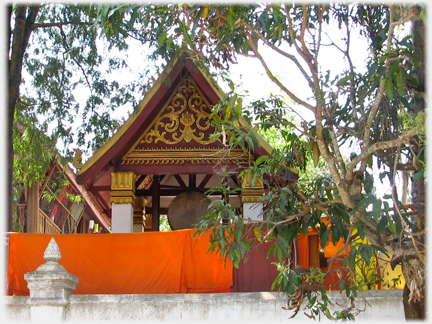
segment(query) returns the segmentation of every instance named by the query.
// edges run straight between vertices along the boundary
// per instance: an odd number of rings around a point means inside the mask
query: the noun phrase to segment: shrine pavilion
[[[242,208],[244,217],[255,219],[259,211],[251,207],[264,192],[263,182],[257,181],[252,189],[247,180],[241,183],[237,177],[242,163],[247,164],[261,155],[269,155],[273,148],[256,132],[255,136],[259,139],[260,145],[246,151],[239,148],[228,149],[215,135],[217,131],[211,120],[212,107],[220,102],[224,94],[206,69],[189,56],[183,56],[170,63],[139,104],[131,116],[103,146],[99,148],[91,158],[83,164],[77,174],[76,181],[94,196],[103,214],[111,220],[111,233],[126,233],[159,230],[161,215],[167,215],[171,229],[191,228],[206,211],[209,203],[212,199],[220,199],[222,193],[215,192],[209,197],[203,195],[207,190],[219,186],[222,180],[227,181],[231,188],[245,188],[240,194],[229,197],[231,203],[236,204]],[[243,127],[249,127],[245,121],[241,120]]]

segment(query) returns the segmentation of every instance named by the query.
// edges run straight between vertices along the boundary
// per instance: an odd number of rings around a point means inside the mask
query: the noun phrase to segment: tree
[[[55,155],[64,164],[72,160],[74,147],[85,152],[101,145],[115,130],[121,121],[111,117],[112,112],[127,105],[132,109],[136,104],[142,91],[142,85],[137,84],[138,77],[128,84],[120,84],[113,75],[119,70],[127,67],[125,57],[120,53],[128,48],[127,38],[140,42],[145,40],[133,27],[134,20],[140,21],[138,15],[133,16],[127,21],[104,30],[105,34],[116,33],[108,43],[101,38],[100,31],[94,24],[101,6],[95,6],[54,3],[52,4],[17,4],[8,6],[8,75],[7,135],[8,163],[8,189],[7,228],[11,232],[13,224],[12,206],[20,194],[19,189],[24,185],[29,185],[39,180]],[[59,147],[63,147],[61,156],[56,154]],[[149,75],[142,75],[142,80],[149,80]]]
[[[269,100],[260,105],[252,105],[252,122],[259,121],[258,125],[291,125],[292,132],[285,132],[286,149],[258,160],[248,171],[264,179],[271,189],[264,198],[263,221],[255,232],[258,240],[274,240],[276,250],[289,256],[290,243],[305,229],[319,226],[319,235],[322,242],[327,242],[331,232],[333,241],[343,238],[347,245],[352,244],[350,257],[344,261],[352,271],[357,255],[368,261],[373,250],[393,255],[393,266],[401,261],[406,283],[406,318],[424,318],[425,288],[425,251],[424,196],[417,194],[417,209],[411,214],[400,201],[401,193],[396,190],[398,170],[412,170],[414,182],[413,187],[423,188],[425,167],[425,132],[424,51],[424,34],[416,32],[423,29],[424,7],[417,5],[352,5],[330,4],[303,5],[287,4],[207,5],[163,5],[146,7],[147,21],[152,21],[152,27],[145,32],[153,34],[162,55],[175,44],[183,42],[207,65],[220,69],[228,69],[240,56],[253,57],[261,63],[268,76],[292,102],[282,104]],[[221,200],[219,205],[214,203],[202,223],[202,231],[214,225],[214,244],[237,265],[250,246],[242,237],[243,222],[233,212],[232,207]],[[305,274],[280,264],[281,276],[277,279],[283,290],[289,294],[294,307],[298,310],[305,296],[311,297],[319,288],[305,288]],[[302,79],[309,92],[305,95],[295,93],[278,78],[263,53],[263,48],[267,48],[297,71],[296,77]],[[289,182],[291,166],[304,170],[307,158],[324,162],[330,175],[324,187],[322,182],[308,188],[299,181]],[[238,108],[242,106],[241,96],[232,88],[217,108],[226,119],[223,123],[225,131],[230,130],[232,134],[240,134]],[[380,199],[372,194],[369,175],[373,172],[373,161],[386,169],[381,178],[387,177],[393,188],[391,195]],[[368,52],[364,71],[353,63],[353,25],[368,42]],[[338,50],[347,67],[338,73],[323,69],[322,54],[329,47]],[[296,125],[283,117],[285,110],[306,110],[313,118]],[[359,288],[352,282],[346,284],[340,289],[355,295]],[[247,129],[240,135],[231,137],[237,144],[239,138],[254,139]],[[404,33],[409,23],[415,23],[414,40],[410,33]],[[329,227],[321,222],[321,215],[327,215],[331,221]],[[349,317],[349,310],[335,313],[336,317]],[[332,25],[337,27],[337,33],[331,34],[325,31]],[[356,243],[355,237],[368,240],[370,244]],[[231,239],[219,234],[227,230]],[[327,307],[325,303],[318,307],[325,312]],[[106,16],[105,24],[110,23],[110,17]],[[229,218],[229,222],[222,222],[222,218]],[[306,141],[310,148],[305,150]]]

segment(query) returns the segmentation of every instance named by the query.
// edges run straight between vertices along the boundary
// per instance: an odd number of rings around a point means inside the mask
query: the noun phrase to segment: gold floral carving
[[[263,181],[261,178],[254,176],[250,173],[246,173],[246,174],[242,182],[242,188],[241,198],[242,202],[260,202],[262,197],[264,193],[264,188]]]
[[[214,165],[222,162],[225,163],[239,163],[246,162],[249,160],[249,156],[240,150],[236,150],[228,151],[215,148],[177,148],[173,149],[137,149],[129,154],[121,163],[127,165],[146,164],[182,164],[186,163],[199,164],[210,164]]]
[[[111,202],[117,204],[130,204],[135,205],[136,203],[135,190],[136,176],[134,172],[111,172]]]
[[[134,192],[135,190],[135,184],[136,176],[134,172],[111,172],[111,190],[128,190]]]
[[[162,142],[169,145],[177,144],[184,140],[187,144],[194,140],[200,144],[207,145],[213,143],[217,139],[206,138],[205,131],[216,132],[216,130],[212,131],[212,126],[209,118],[210,114],[210,106],[202,95],[198,91],[196,86],[192,80],[185,78],[179,87],[177,92],[165,108],[160,116],[156,119],[152,129],[145,135],[141,142],[142,144],[146,144]]]
[[[252,183],[253,184],[252,188],[264,188],[263,181],[261,178],[254,176],[249,172],[247,172],[242,182],[242,187],[245,188],[251,188]]]
[[[118,204],[131,204],[133,205],[135,198],[136,197],[130,196],[121,197],[123,196],[112,196],[111,199],[111,203]]]
[[[253,189],[243,189],[241,195],[241,201],[244,202],[263,202],[262,198],[264,194],[264,190],[262,189],[254,188],[256,189],[251,188]]]

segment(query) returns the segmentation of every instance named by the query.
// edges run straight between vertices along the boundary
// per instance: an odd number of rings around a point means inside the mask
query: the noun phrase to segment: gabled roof
[[[171,62],[165,69],[161,76],[154,84],[150,90],[136,108],[134,113],[130,117],[104,145],[85,163],[77,174],[77,182],[89,188],[104,174],[106,175],[108,170],[114,170],[118,169],[123,160],[137,145],[141,139],[144,133],[148,131],[151,124],[162,110],[167,108],[163,106],[170,100],[173,93],[183,79],[186,74],[202,94],[202,96],[211,108],[219,102],[224,95],[223,91],[219,87],[206,69],[201,64],[191,57],[183,55]],[[254,153],[257,156],[271,153],[272,148],[258,133],[253,130],[262,146],[255,148]],[[241,125],[247,128],[251,128],[244,119],[241,119]]]

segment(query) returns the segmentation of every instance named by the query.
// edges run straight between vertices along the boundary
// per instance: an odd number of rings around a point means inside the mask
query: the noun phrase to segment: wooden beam
[[[189,187],[194,188],[196,188],[196,175],[194,174],[189,174]]]
[[[142,182],[143,182],[146,177],[146,175],[140,175],[136,182],[136,188],[138,188]]]
[[[176,174],[174,176],[177,181],[181,187],[187,187],[180,175]]]
[[[93,192],[91,193],[102,192],[108,192],[106,191],[110,192],[111,190],[111,186],[92,186],[89,191]]]
[[[160,196],[176,196],[186,191],[196,191],[204,193],[210,188],[180,188],[180,187],[177,189],[160,189]],[[150,196],[154,195],[151,189],[147,189],[143,190],[137,190],[136,192],[136,196]],[[211,194],[213,195],[220,195],[223,193],[218,191],[213,193]]]
[[[96,198],[95,201],[104,212],[105,212],[108,216],[111,211],[111,209],[109,205],[105,200],[100,193],[100,191],[94,191],[96,192],[91,191],[95,198]]]
[[[211,178],[214,175],[210,174],[206,174],[206,175],[198,186],[198,188],[204,188],[205,186]]]
[[[168,208],[162,208],[158,209],[160,210],[160,215],[167,215],[168,211]],[[152,207],[146,207],[146,209],[145,213],[147,214],[151,214],[152,212]]]

